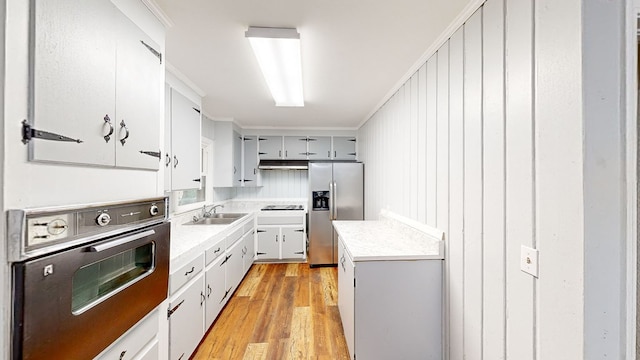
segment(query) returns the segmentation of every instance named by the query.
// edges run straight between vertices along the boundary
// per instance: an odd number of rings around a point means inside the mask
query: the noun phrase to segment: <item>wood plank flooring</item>
[[[208,332],[193,356],[194,360],[268,359],[350,359],[337,306],[337,268],[316,268],[310,269],[308,264],[254,264],[240,286]]]

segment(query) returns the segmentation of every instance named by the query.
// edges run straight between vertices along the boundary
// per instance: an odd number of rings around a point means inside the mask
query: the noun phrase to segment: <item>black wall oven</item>
[[[8,214],[8,226],[13,275],[12,359],[92,359],[167,298],[170,239],[170,224],[166,221],[167,198],[158,198],[123,203],[95,204],[77,207],[22,210],[11,210]]]

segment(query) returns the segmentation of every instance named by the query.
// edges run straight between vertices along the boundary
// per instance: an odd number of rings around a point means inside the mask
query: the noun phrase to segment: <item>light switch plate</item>
[[[537,249],[530,248],[523,245],[521,248],[521,270],[537,278],[539,274],[538,261],[538,256],[539,254]]]

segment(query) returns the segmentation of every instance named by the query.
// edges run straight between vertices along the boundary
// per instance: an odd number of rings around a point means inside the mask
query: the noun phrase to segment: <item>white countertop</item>
[[[354,261],[404,260],[444,259],[444,250],[443,241],[438,239],[433,233],[426,232],[397,220],[397,215],[395,219],[384,217],[378,221],[333,221],[333,225],[339,236],[345,244],[346,250]]]
[[[216,244],[249,219],[252,221],[255,215],[281,216],[297,214],[304,214],[306,210],[298,211],[260,211],[261,208],[270,204],[279,204],[279,201],[232,201],[225,203],[223,208],[216,211],[222,213],[246,213],[247,215],[230,224],[224,225],[186,225],[191,222],[194,214],[200,214],[202,210],[196,210],[172,216],[170,258],[170,273],[187,263],[210,247]],[[282,203],[300,204],[300,202],[287,201]]]

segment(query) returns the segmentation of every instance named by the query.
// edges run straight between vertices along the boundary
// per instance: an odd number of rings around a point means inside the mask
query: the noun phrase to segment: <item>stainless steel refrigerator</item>
[[[308,171],[309,201],[309,260],[310,266],[337,265],[337,253],[338,237],[331,223],[332,220],[363,220],[364,213],[363,164],[352,162],[310,162]]]

